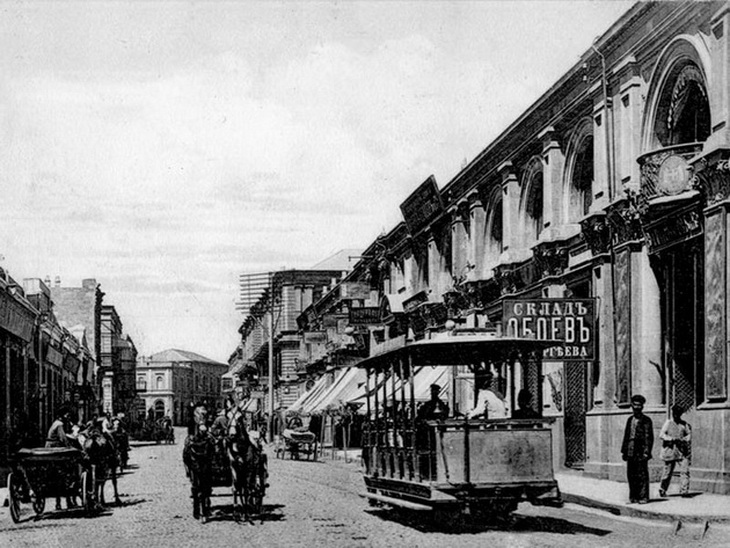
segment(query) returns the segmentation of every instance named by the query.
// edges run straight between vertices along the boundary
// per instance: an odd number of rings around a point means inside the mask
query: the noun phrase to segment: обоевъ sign
[[[595,359],[595,299],[573,299],[543,298],[538,299],[504,300],[502,326],[506,336],[511,337],[550,340],[554,340],[560,343],[544,350],[543,359],[555,361],[586,361]]]

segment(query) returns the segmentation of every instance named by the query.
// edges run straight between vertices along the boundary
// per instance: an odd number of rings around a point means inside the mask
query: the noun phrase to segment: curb
[[[608,503],[587,497],[563,492],[562,497],[565,502],[576,504],[606,511],[614,515],[672,522],[701,523],[706,522],[730,524],[730,517],[724,515],[720,516],[704,515],[706,516],[654,512],[636,507],[629,507],[625,505]]]

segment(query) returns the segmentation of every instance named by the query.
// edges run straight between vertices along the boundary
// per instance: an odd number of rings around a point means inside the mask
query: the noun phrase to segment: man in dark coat
[[[621,451],[623,460],[627,462],[627,477],[629,485],[629,494],[630,502],[644,504],[649,501],[649,483],[648,462],[651,458],[654,439],[652,422],[650,418],[643,414],[643,408],[646,401],[642,395],[635,395],[631,397],[632,416],[628,418],[625,429]]]

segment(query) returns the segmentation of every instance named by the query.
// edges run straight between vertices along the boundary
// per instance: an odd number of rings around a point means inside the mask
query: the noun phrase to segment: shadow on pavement
[[[431,514],[400,509],[380,508],[365,510],[369,513],[381,519],[396,522],[426,533],[435,532],[458,534],[472,534],[490,531],[494,531],[518,533],[535,533],[540,532],[562,534],[588,534],[598,536],[608,535],[612,531],[587,526],[561,518],[539,516],[524,516],[516,513],[506,518],[490,523],[480,523],[473,520],[464,521],[460,520],[453,520],[447,523],[436,519]]]
[[[253,523],[276,522],[282,521],[286,518],[283,512],[278,512],[285,506],[278,504],[264,504],[260,514],[250,516],[249,521]],[[232,503],[227,505],[213,506],[209,522],[222,521],[227,521],[236,522],[234,515]],[[242,518],[240,523],[246,523]]]

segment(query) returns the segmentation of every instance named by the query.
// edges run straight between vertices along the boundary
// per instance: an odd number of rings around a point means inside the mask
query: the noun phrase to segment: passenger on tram
[[[416,418],[420,421],[446,419],[449,414],[449,406],[444,401],[440,399],[440,395],[441,387],[437,384],[431,384],[430,389],[431,399],[421,404],[418,408]]]
[[[487,373],[476,379],[481,380],[481,387],[478,393],[477,401],[473,409],[467,413],[467,418],[471,419],[476,418],[492,419],[499,418],[505,418],[507,417],[505,400],[490,386],[493,378],[492,373]]]
[[[512,413],[512,418],[517,419],[537,419],[541,416],[531,407],[532,395],[530,391],[522,388],[518,394],[517,402],[519,408]]]

